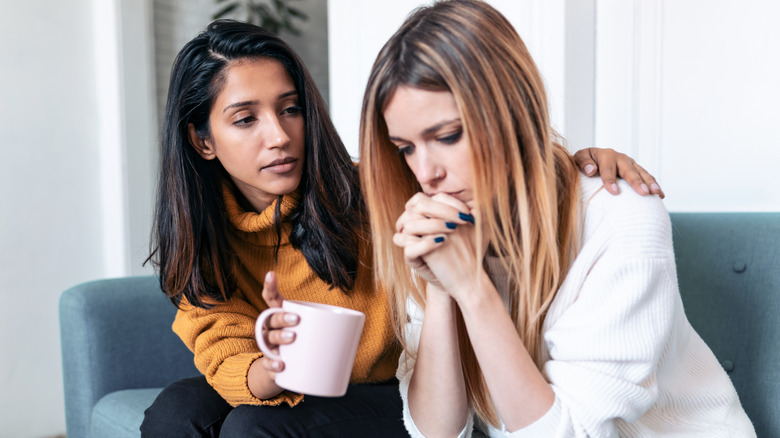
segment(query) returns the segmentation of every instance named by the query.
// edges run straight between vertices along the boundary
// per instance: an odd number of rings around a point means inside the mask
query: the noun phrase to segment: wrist
[[[466,283],[462,286],[458,288],[457,292],[452,294],[454,299],[464,315],[473,311],[479,311],[485,307],[496,301],[501,302],[501,299],[493,283],[483,269],[474,281]]]
[[[284,390],[275,383],[274,377],[262,364],[262,357],[255,360],[250,366],[247,377],[247,386],[254,397],[263,400],[271,398],[277,395]]]
[[[443,302],[451,299],[451,298],[447,291],[440,286],[435,283],[427,282],[426,285],[426,302],[433,300],[439,302]]]

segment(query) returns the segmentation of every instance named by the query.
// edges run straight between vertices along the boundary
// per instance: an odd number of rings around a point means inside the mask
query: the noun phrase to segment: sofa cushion
[[[152,403],[163,388],[145,388],[137,389],[122,390],[110,393],[101,398],[94,407],[91,420],[91,437],[132,438],[140,437],[140,426],[143,420],[144,412]]]

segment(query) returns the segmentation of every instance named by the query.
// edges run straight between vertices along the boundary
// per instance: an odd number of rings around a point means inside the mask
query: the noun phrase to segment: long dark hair
[[[276,35],[257,26],[232,20],[216,20],[182,48],[175,60],[172,70],[161,136],[161,160],[149,261],[158,269],[161,288],[178,307],[184,298],[191,304],[208,308],[208,302],[227,300],[234,290],[236,258],[228,243],[228,223],[222,192],[224,182],[230,183],[230,178],[218,160],[204,160],[189,142],[188,124],[193,124],[199,136],[206,138],[210,135],[209,116],[212,106],[223,86],[227,67],[236,61],[257,58],[272,58],[282,63],[294,82],[304,114],[305,126],[305,167],[298,191],[301,196],[300,204],[286,220],[292,224],[290,243],[301,251],[312,269],[324,281],[346,293],[353,287],[359,264],[359,244],[366,241],[364,203],[361,195],[357,170],[331,122],[325,103],[308,71],[296,53]],[[282,228],[278,201],[275,215],[277,239],[276,255]]]

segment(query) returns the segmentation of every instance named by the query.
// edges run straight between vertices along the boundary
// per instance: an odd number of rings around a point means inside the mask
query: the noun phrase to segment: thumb
[[[588,176],[594,176],[597,172],[599,166],[598,165],[591,153],[591,148],[588,148],[577,151],[573,156],[577,165],[583,173],[584,173]]]
[[[283,296],[279,292],[277,286],[277,280],[275,272],[270,271],[265,275],[262,297],[269,307],[281,307],[284,300]]]

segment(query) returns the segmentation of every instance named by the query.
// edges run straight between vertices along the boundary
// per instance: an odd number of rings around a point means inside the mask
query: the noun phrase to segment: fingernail
[[[591,175],[595,170],[595,166],[591,164],[589,164],[585,166],[585,172],[587,175]]]
[[[611,186],[612,191],[615,193],[619,193],[619,189],[617,184],[615,183],[614,182]]]
[[[647,185],[643,183],[642,185],[641,183],[641,188],[644,194],[645,192],[645,194],[649,193],[649,190]]]
[[[281,336],[282,339],[286,341],[292,340],[293,338],[293,333],[291,332],[286,331],[282,331]]]
[[[660,186],[656,183],[652,183],[650,187],[651,187],[652,191],[656,192],[660,192]]]
[[[462,220],[469,222],[473,224],[475,223],[475,219],[473,215],[471,214],[467,214],[460,212],[459,213],[459,218]]]
[[[271,271],[268,271],[265,277],[265,281],[267,282],[271,281],[271,277],[272,273]]]
[[[439,236],[434,239],[435,244],[436,243],[440,243],[444,241],[445,239],[444,237],[440,236]]]
[[[272,368],[275,370],[279,370],[281,367],[280,363],[278,361],[274,361],[273,363],[272,361]]]
[[[286,323],[293,324],[297,323],[299,319],[297,314],[287,313],[284,316],[284,320]]]
[[[456,229],[458,224],[450,222],[446,222],[445,225],[450,229]]]

